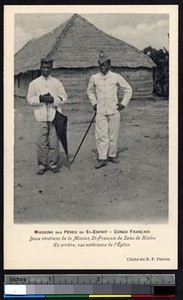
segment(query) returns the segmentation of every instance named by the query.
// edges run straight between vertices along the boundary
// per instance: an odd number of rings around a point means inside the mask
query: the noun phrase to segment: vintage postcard
[[[4,208],[4,269],[58,269],[63,270],[75,269],[79,270],[90,269],[135,269],[170,270],[177,269],[178,193],[178,5],[71,6],[33,6],[13,5],[4,7]]]

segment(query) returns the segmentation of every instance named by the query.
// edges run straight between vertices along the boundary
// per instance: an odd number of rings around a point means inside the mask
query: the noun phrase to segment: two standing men
[[[100,72],[90,78],[87,91],[88,96],[96,113],[96,120],[95,135],[98,154],[98,162],[95,168],[98,169],[107,165],[107,160],[117,164],[119,161],[116,156],[117,154],[117,148],[120,125],[120,113],[128,104],[132,95],[132,89],[125,79],[120,75],[110,71],[111,65],[111,59],[101,50],[98,60]],[[39,168],[38,175],[44,175],[48,164],[53,173],[59,172],[58,165],[57,165],[59,157],[59,146],[55,126],[53,122],[57,108],[61,113],[61,106],[67,99],[67,95],[61,82],[50,75],[53,67],[53,60],[46,58],[41,60],[41,76],[34,80],[30,83],[27,98],[28,103],[34,107],[34,110],[36,122],[36,137],[38,164]],[[124,96],[122,102],[118,102],[117,92],[120,87],[124,91]]]

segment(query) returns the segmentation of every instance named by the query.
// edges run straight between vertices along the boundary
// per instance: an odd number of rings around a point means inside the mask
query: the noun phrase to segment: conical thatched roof
[[[31,39],[19,52],[15,54],[15,74],[23,73],[29,70],[36,70],[40,68],[40,59],[43,57],[50,57],[54,59],[54,68],[83,68],[95,66],[98,66],[98,60],[99,50],[104,49],[111,56],[112,66],[134,68],[143,67],[152,68],[154,64],[151,59],[136,48],[128,44],[105,33],[97,28],[79,15],[75,14],[67,21],[48,33],[39,38]]]

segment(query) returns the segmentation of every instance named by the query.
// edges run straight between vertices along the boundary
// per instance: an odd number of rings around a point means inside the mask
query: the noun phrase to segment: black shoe
[[[121,161],[116,158],[117,157],[112,157],[108,156],[108,160],[107,158],[108,161],[116,164],[120,162]]]
[[[37,175],[42,175],[46,172],[46,168],[42,168],[38,170],[40,171],[37,172]]]
[[[96,166],[94,167],[97,169],[98,169],[107,165],[107,161],[105,160],[99,160]]]
[[[57,173],[61,171],[57,168],[50,168],[53,173]]]

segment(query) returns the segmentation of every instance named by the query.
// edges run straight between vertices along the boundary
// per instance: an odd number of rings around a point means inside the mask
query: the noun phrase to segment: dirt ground
[[[122,117],[118,151],[120,164],[113,164],[109,162],[107,166],[98,170],[94,169],[97,155],[94,134],[94,123],[92,126],[70,170],[62,146],[60,146],[60,173],[54,174],[49,170],[42,176],[37,176],[37,162],[34,135],[34,116],[32,107],[28,106],[25,99],[15,99],[15,120],[14,195],[14,222],[19,223],[136,223],[163,223],[168,221],[168,102],[159,98],[151,100],[132,100],[126,110],[122,112]],[[72,158],[86,130],[93,115],[90,103],[83,104],[64,104],[63,113],[68,116],[68,139],[69,153]]]

